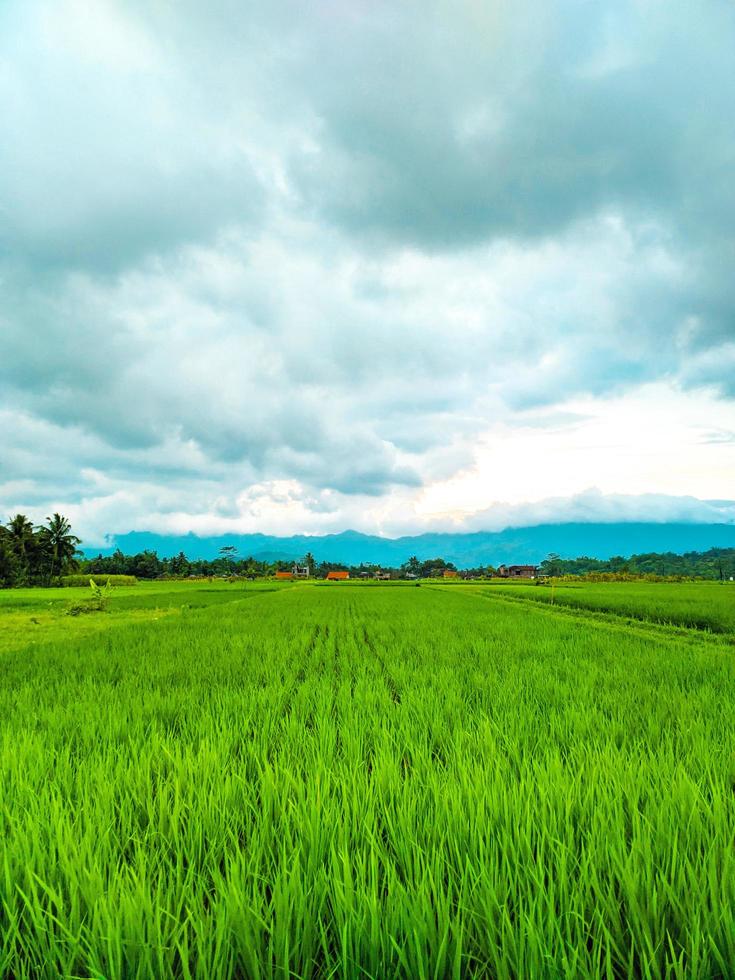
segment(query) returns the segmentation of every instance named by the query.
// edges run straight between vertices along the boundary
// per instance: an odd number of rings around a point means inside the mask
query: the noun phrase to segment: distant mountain
[[[299,535],[283,537],[254,534],[199,537],[191,533],[181,537],[134,531],[111,537],[109,546],[103,549],[85,548],[85,555],[110,554],[118,547],[124,554],[135,554],[147,549],[156,551],[160,557],[171,557],[183,551],[189,559],[214,559],[224,545],[235,545],[238,556],[270,561],[299,559],[309,550],[317,561],[340,562],[353,565],[363,562],[397,566],[415,554],[421,561],[440,556],[461,568],[504,563],[537,563],[553,552],[565,558],[584,556],[601,559],[651,552],[682,553],[735,546],[735,524],[631,523],[565,523],[506,529],[499,532],[449,533],[428,533],[391,539],[350,531],[320,536]]]

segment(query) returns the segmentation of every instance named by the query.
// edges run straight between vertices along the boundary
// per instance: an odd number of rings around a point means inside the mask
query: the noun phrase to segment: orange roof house
[[[458,577],[458,571],[454,570],[445,569],[443,573],[443,578],[453,578]]]
[[[275,575],[276,579],[289,580],[293,579],[293,573],[288,571],[276,571]]]
[[[327,575],[327,580],[344,580],[349,579],[349,571],[336,570],[334,571],[329,571]]]

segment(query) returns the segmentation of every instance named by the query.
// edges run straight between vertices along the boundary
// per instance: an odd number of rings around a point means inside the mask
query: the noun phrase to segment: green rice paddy
[[[682,585],[650,586],[651,605],[635,590],[621,611],[619,587],[595,586],[591,612],[542,604],[536,587],[406,587],[231,585],[216,583],[140,585],[116,590],[107,613],[73,617],[63,614],[76,589],[0,592],[0,977],[202,978],[253,977],[731,978],[735,975],[735,638],[726,612],[718,633],[681,626]]]
[[[605,612],[636,619],[695,628],[721,633],[735,633],[735,583],[703,582],[663,583],[636,582],[622,583],[605,583],[571,582],[567,580],[551,585],[536,585],[532,583],[517,585],[492,585],[506,594],[529,600]]]

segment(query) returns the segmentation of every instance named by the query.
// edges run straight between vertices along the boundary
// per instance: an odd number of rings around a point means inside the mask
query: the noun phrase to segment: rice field
[[[527,600],[599,611],[620,616],[723,633],[735,633],[735,583],[701,582],[665,583],[647,582],[599,583],[560,581],[552,586],[529,583],[518,585],[492,585],[506,594]]]
[[[108,614],[73,618],[62,615],[71,590],[0,593],[0,977],[215,978],[233,977],[502,978],[569,977],[724,978],[735,977],[735,651],[730,637],[653,625],[645,630],[535,603],[507,600],[489,589],[454,587],[237,586],[159,584],[116,591]]]

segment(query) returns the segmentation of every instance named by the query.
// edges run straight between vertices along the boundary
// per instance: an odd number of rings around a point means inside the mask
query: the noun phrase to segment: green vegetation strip
[[[578,605],[552,603],[539,599],[513,594],[503,589],[485,589],[474,587],[458,590],[477,598],[510,605],[533,605],[537,615],[545,615],[558,619],[570,619],[576,622],[578,629],[602,629],[619,632],[629,638],[634,636],[653,637],[665,637],[676,639],[680,644],[692,643],[700,646],[704,643],[716,643],[721,648],[725,645],[735,646],[735,633],[723,633],[692,626],[684,626],[665,621],[651,620],[636,616]],[[446,592],[445,585],[428,586]]]
[[[66,640],[3,652],[0,680],[0,976],[7,977],[559,977],[730,977],[735,975],[735,692],[732,649],[723,644],[682,642],[672,633],[646,636],[584,624],[528,605],[481,602],[461,589],[355,589],[295,587],[199,608],[182,608],[179,615],[81,637],[72,618]]]
[[[674,625],[720,633],[735,633],[735,585],[731,583],[702,582],[698,583],[653,583],[641,582],[619,583],[572,583],[564,581],[555,585],[524,584],[520,585],[495,585],[487,587],[488,594],[514,596],[529,601],[593,610],[657,623]]]
[[[189,610],[239,601],[274,590],[275,586],[261,583],[235,587],[224,583],[209,583],[197,586],[187,583],[168,582],[164,583],[143,583],[131,588],[115,587],[100,610],[77,615],[78,607],[86,605],[90,597],[90,588],[76,588],[0,590],[0,666],[4,652],[80,638],[123,626],[154,621]]]

